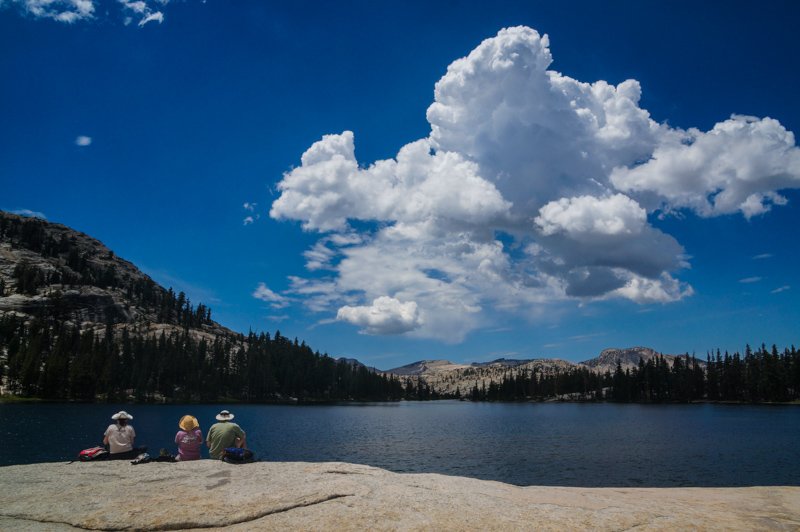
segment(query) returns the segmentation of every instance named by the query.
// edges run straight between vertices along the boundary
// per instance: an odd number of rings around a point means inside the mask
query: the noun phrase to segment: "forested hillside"
[[[314,351],[303,343],[289,340],[278,333],[243,336],[213,322],[210,309],[201,303],[194,306],[184,294],[164,289],[130,263],[120,258],[98,241],[62,225],[0,212],[0,380],[4,394],[60,400],[233,400],[246,401],[305,400],[394,400],[406,394],[415,398],[417,387],[406,390],[398,380]]]

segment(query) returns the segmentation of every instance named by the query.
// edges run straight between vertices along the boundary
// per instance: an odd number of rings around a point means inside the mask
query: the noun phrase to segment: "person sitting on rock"
[[[134,428],[127,423],[134,418],[125,411],[120,411],[110,418],[116,422],[108,426],[104,434],[103,443],[109,447],[109,451],[112,458],[124,457],[125,455],[133,453],[136,434]],[[113,455],[122,455],[116,457]]]
[[[218,422],[211,426],[207,435],[206,442],[209,449],[209,454],[212,459],[220,459],[225,448],[234,447],[247,449],[246,438],[246,434],[238,424],[230,422],[235,416],[225,409],[215,416]]]
[[[186,415],[180,419],[179,424],[180,429],[175,436],[175,442],[178,446],[178,455],[175,460],[184,461],[197,460],[201,458],[201,445],[203,441],[202,434],[197,420],[194,416]]]

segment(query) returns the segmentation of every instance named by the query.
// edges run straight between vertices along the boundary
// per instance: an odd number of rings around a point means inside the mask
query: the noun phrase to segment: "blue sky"
[[[0,209],[38,213],[92,235],[163,283],[211,306],[216,320],[238,331],[278,329],[334,356],[350,356],[384,369],[425,358],[476,361],[501,357],[587,359],[607,347],[646,345],[666,353],[742,350],[745,343],[796,344],[800,319],[797,229],[800,225],[800,154],[791,132],[799,131],[800,42],[794,27],[800,13],[797,2],[579,2],[552,4],[535,2],[292,3],[291,7],[256,1],[159,2],[0,0]]]

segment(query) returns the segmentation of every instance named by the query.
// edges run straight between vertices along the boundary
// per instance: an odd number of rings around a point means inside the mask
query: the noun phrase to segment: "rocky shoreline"
[[[694,488],[610,488],[520,487],[497,482],[433,474],[399,474],[372,467],[342,463],[291,463],[263,462],[235,466],[218,461],[204,460],[191,463],[152,463],[133,466],[127,462],[57,463],[0,467],[0,530],[52,531],[83,530],[182,530],[223,528],[234,531],[261,530],[625,530],[634,528],[644,530],[797,530],[800,526],[800,487]]]

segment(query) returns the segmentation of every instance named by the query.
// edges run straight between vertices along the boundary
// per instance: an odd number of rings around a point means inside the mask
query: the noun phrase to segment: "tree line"
[[[793,345],[780,352],[774,344],[770,350],[764,344],[756,351],[747,344],[743,355],[739,353],[708,353],[705,363],[690,355],[674,357],[672,364],[662,355],[646,360],[641,359],[636,367],[623,369],[619,361],[614,372],[596,373],[587,368],[579,367],[547,373],[535,371],[508,372],[500,382],[481,383],[475,382],[471,390],[466,391],[464,397],[477,401],[512,401],[552,399],[649,403],[708,401],[752,402],[788,402],[800,400],[800,352]]]
[[[259,402],[296,400],[311,401],[389,400],[417,398],[417,388],[412,384],[408,388],[398,379],[312,351],[306,344],[282,336],[279,331],[274,334],[225,335],[209,339],[184,329],[163,330],[160,334],[143,335],[126,326],[116,327],[110,323],[102,330],[81,330],[70,322],[38,319],[24,320],[11,315],[0,318],[0,353],[6,353],[0,360],[0,374],[11,394],[26,397],[39,397],[50,400],[105,401],[214,401],[221,400]]]
[[[708,354],[705,363],[690,355],[675,357],[671,363],[665,356],[657,356],[625,370],[619,363],[614,372],[596,373],[583,366],[550,372],[532,371],[507,372],[500,381],[475,382],[471,389],[448,394],[438,393],[423,379],[403,379],[315,352],[304,343],[277,333],[204,335],[195,330],[168,327],[156,334],[143,334],[131,326],[108,323],[103,330],[81,330],[69,321],[37,318],[26,320],[10,314],[0,318],[0,376],[10,393],[25,397],[39,397],[53,400],[104,401],[205,401],[228,400],[250,402],[298,400],[307,401],[345,401],[426,400],[461,398],[477,401],[579,400],[653,403],[707,401],[753,402],[787,402],[800,400],[800,352],[793,346],[780,353],[776,346],[754,350],[747,346],[743,354]]]

